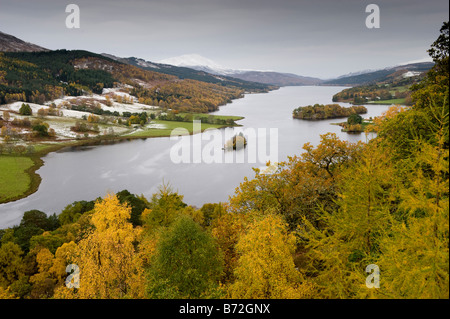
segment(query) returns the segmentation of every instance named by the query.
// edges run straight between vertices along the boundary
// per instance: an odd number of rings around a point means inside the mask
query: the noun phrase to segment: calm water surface
[[[237,153],[228,153],[224,156],[244,156],[244,163],[238,163],[238,159],[221,160],[233,163],[173,163],[170,155],[173,145],[187,145],[192,153],[194,141],[200,139],[197,135],[183,138],[182,142],[165,138],[154,138],[123,142],[111,145],[78,148],[48,154],[43,158],[44,164],[37,172],[42,178],[42,182],[37,192],[21,200],[0,205],[0,228],[9,227],[19,223],[24,211],[38,209],[48,214],[59,213],[67,205],[78,200],[91,200],[111,192],[116,192],[126,189],[135,194],[142,194],[149,199],[162,183],[167,183],[184,196],[184,201],[189,204],[199,206],[208,202],[226,202],[246,176],[251,178],[255,175],[251,167],[262,167],[265,162],[248,163],[248,148]],[[340,126],[329,124],[346,120],[340,119],[317,121],[305,121],[292,118],[292,110],[297,107],[316,103],[323,104],[332,103],[332,96],[344,87],[284,87],[272,92],[261,94],[250,94],[223,107],[213,114],[222,115],[237,115],[246,117],[239,124],[243,125],[241,129],[266,129],[267,134],[270,128],[278,128],[278,161],[286,160],[288,156],[301,154],[303,143],[309,142],[316,146],[320,140],[320,133],[333,132],[343,139],[353,142],[366,139],[364,134],[348,134],[340,131]],[[366,105],[368,113],[362,116],[366,118],[380,115],[389,107],[380,105]],[[224,130],[214,133],[212,138],[224,135]],[[259,133],[258,139],[267,138]],[[350,106],[345,103],[339,103],[344,106]],[[202,146],[209,142],[203,141]]]

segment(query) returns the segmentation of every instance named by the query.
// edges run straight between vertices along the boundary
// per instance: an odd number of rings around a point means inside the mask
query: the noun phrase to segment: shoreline
[[[66,148],[74,148],[86,146],[94,146],[107,145],[129,141],[140,139],[155,138],[166,138],[171,136],[171,134],[156,135],[158,136],[152,135],[145,136],[135,135],[109,136],[98,138],[98,137],[79,140],[75,140],[58,143],[44,147],[44,148],[31,155],[0,155],[0,156],[23,157],[29,158],[33,161],[33,165],[26,169],[24,173],[28,175],[30,179],[30,184],[27,190],[21,194],[4,200],[0,200],[0,205],[3,204],[9,203],[23,199],[37,192],[42,181],[41,176],[37,172],[44,164],[43,158],[50,153],[60,151]],[[216,129],[222,129],[230,127],[241,127],[239,123],[234,125],[217,125]],[[210,127],[205,127],[200,130],[200,132],[195,132],[195,134],[203,132]],[[194,135],[193,129],[189,130],[189,135]],[[237,121],[244,119],[244,117],[240,117]],[[188,123],[186,122],[178,122],[181,123]],[[206,122],[205,125],[209,125]]]

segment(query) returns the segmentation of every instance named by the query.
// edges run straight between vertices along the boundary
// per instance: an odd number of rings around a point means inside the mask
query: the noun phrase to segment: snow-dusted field
[[[74,132],[69,129],[79,120],[92,114],[93,113],[79,111],[70,109],[69,105],[75,102],[78,105],[85,103],[88,105],[95,105],[105,110],[122,113],[124,112],[137,113],[158,109],[159,107],[142,104],[137,102],[137,98],[128,93],[119,91],[124,88],[109,88],[103,90],[102,94],[97,94],[77,96],[67,96],[47,102],[43,105],[26,102],[31,108],[34,116],[38,116],[38,110],[43,108],[48,109],[53,102],[62,113],[62,116],[46,116],[44,121],[48,123],[55,132],[58,139],[65,138],[75,138],[81,134]],[[25,117],[14,113],[19,113],[20,108],[24,102],[19,101],[0,106],[0,112],[5,111],[12,111],[10,114],[11,120],[15,118],[21,119]],[[112,127],[115,134],[123,134],[129,132],[130,128],[118,125],[109,124],[105,125],[98,123],[100,134]],[[120,103],[113,100],[114,95],[125,97],[134,103]],[[146,127],[159,129],[166,128],[162,125],[153,123]],[[106,100],[106,96],[110,96],[111,106],[105,105]]]
[[[150,124],[146,126],[146,128],[159,129],[163,129],[167,128],[167,126],[163,124],[153,123]]]

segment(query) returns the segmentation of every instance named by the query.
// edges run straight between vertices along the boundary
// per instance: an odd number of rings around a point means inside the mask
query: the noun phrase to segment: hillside
[[[36,45],[28,43],[13,36],[0,32],[0,59],[0,104],[22,101],[41,104],[65,96],[78,96],[86,94],[101,94],[104,89],[116,87],[125,88],[139,103],[186,112],[198,112],[203,113],[217,110],[219,106],[228,103],[233,99],[241,97],[245,92],[266,92],[278,87],[264,84],[237,79],[225,76],[219,76],[197,71],[192,69],[152,63],[136,58],[119,58],[106,54],[102,55],[80,50],[61,50],[51,51]]]
[[[234,77],[243,80],[257,82],[273,85],[286,86],[311,85],[316,85],[324,82],[320,79],[311,77],[300,76],[295,74],[287,73],[283,73],[267,71],[249,71],[241,73],[234,73],[230,75]]]
[[[191,68],[158,63],[147,61],[135,57],[121,58],[109,54],[103,53],[102,55],[124,63],[139,67],[143,69],[161,73],[176,76],[181,79],[190,79],[199,81],[227,86],[235,86],[253,92],[257,91],[266,92],[271,89],[275,89],[274,85],[270,86],[256,81],[246,80],[235,78],[229,76],[212,74],[204,71],[196,70]]]
[[[42,104],[43,102],[59,98],[64,95],[78,96],[83,94],[102,93],[102,89],[127,86],[131,94],[142,103],[181,111],[208,112],[217,110],[219,106],[228,103],[233,99],[241,97],[245,91],[267,91],[269,87],[249,88],[239,87],[237,83],[233,85],[220,85],[189,79],[181,79],[176,76],[148,70],[113,60],[104,56],[86,51],[76,50],[72,51],[62,50],[43,52],[6,52],[0,54],[0,103],[10,103],[16,101],[22,101]]]
[[[416,63],[391,67],[386,68],[381,70],[373,71],[366,73],[347,76],[325,81],[321,84],[326,85],[353,86],[366,84],[385,81],[389,80],[390,77],[394,76],[397,72],[402,71],[402,73],[410,72],[413,74],[425,73],[426,72],[433,67],[434,63],[432,62],[422,62],[420,63]]]
[[[48,49],[39,46],[31,43],[26,42],[15,37],[11,35],[0,32],[0,52],[33,52],[48,51]]]
[[[411,98],[412,91],[411,88],[413,85],[418,83],[425,77],[425,73],[421,73],[417,71],[398,70],[387,77],[386,80],[380,81],[373,83],[348,88],[336,94],[332,98],[333,102],[346,102],[354,104],[393,104],[412,105],[413,102]]]

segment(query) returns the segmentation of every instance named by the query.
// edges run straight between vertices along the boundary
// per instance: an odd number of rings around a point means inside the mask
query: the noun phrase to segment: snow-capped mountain
[[[360,75],[364,74],[378,71],[384,69],[364,69],[366,70],[355,71],[357,72],[352,72],[339,76],[336,78],[332,78],[331,80],[344,78],[354,76]]]
[[[206,72],[221,75],[228,75],[240,70],[235,70],[228,68],[222,66],[213,61],[202,56],[197,54],[186,54],[188,55],[183,55],[175,57],[164,59],[156,62],[158,63],[172,65],[182,67],[187,67]]]
[[[209,59],[197,54],[189,54],[180,56],[161,60],[157,63],[171,65],[182,67],[186,67],[197,70],[206,72],[217,75],[228,76],[242,80],[262,83],[266,84],[282,86],[295,85],[316,85],[323,81],[316,78],[300,76],[295,74],[275,72],[273,71],[268,71],[244,69],[233,69],[225,67]]]

